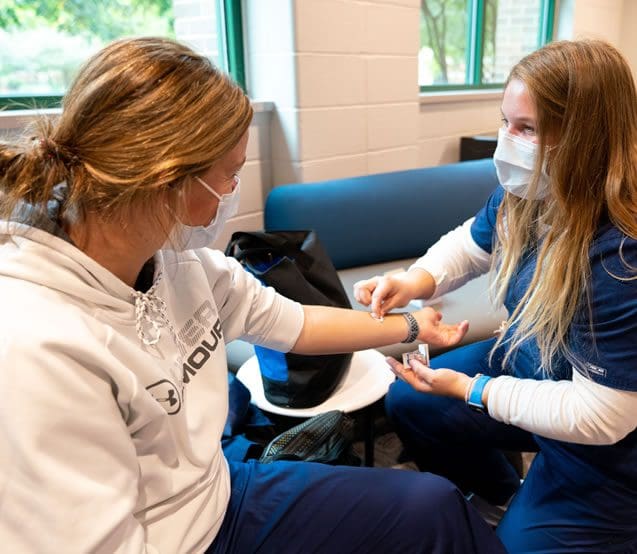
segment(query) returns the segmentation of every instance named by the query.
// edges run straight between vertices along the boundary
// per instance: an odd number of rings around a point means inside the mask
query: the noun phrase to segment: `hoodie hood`
[[[10,219],[0,221],[0,276],[29,281],[102,308],[114,314],[130,314],[131,305],[135,303],[135,290],[129,286],[74,245],[60,224],[60,216],[66,195],[66,183],[60,183],[55,187],[53,196],[46,206],[32,205],[24,202],[17,205]],[[64,213],[66,218],[75,215]]]

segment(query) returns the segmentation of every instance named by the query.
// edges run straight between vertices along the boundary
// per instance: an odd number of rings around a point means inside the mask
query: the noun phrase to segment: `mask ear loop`
[[[222,200],[222,197],[215,191],[204,181],[199,177],[195,175],[195,179],[199,181],[199,183],[203,186],[220,201]]]
[[[183,223],[177,212],[170,204],[164,202],[164,206],[167,211],[174,219],[172,228],[167,232],[166,240],[173,244],[178,244],[179,241],[178,238],[173,236],[175,226],[180,225],[188,227],[187,225]],[[181,204],[180,208],[184,208],[183,192],[183,188],[179,188],[177,191],[178,198],[177,202]],[[179,207],[176,208],[179,210]]]

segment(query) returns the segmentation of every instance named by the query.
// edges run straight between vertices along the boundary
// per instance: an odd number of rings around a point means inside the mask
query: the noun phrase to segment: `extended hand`
[[[376,276],[370,279],[358,281],[354,285],[354,296],[359,303],[365,306],[371,305],[371,310],[377,317],[383,317],[394,308],[406,306],[413,299],[418,297],[419,284],[418,280],[420,272],[401,272],[383,276]]]
[[[464,399],[467,388],[472,379],[463,373],[450,369],[443,368],[434,370],[429,367],[424,365],[417,360],[411,360],[411,367],[405,367],[394,358],[388,357],[386,359],[392,371],[397,377],[411,385],[416,390],[425,393]]]
[[[465,335],[468,329],[469,325],[468,321],[463,321],[457,324],[447,324],[441,322],[442,314],[430,307],[426,307],[412,313],[418,322],[420,329],[418,336],[418,340],[432,344],[436,346],[448,347],[453,346],[459,343]]]

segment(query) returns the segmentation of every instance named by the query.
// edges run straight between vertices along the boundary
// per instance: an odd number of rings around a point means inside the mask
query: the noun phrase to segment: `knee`
[[[416,536],[420,542],[418,549],[413,548],[409,551],[429,552],[434,553],[465,552],[504,554],[502,546],[491,529],[476,511],[471,508],[460,491],[449,481],[439,476],[429,473],[422,473],[420,479],[412,479],[408,494],[401,494],[402,507],[401,520],[412,535]]]
[[[455,485],[445,478],[431,473],[421,473],[420,478],[411,483],[408,496],[402,496],[405,510],[412,513],[418,518],[422,518],[423,510],[431,518],[437,518],[445,520],[450,516],[466,510],[466,500],[461,492]]]
[[[447,479],[438,475],[431,473],[423,473],[423,478],[422,488],[427,494],[433,506],[443,506],[441,507],[452,505],[456,506],[465,502],[463,495],[455,485]]]

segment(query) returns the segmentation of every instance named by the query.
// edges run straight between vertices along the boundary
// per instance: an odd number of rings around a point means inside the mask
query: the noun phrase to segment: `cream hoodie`
[[[303,324],[303,307],[262,286],[234,260],[208,248],[179,254],[161,250],[155,257],[155,282],[148,294],[139,294],[61,237],[21,224],[4,222],[0,236],[0,452],[0,550],[13,553],[154,552],[170,553],[201,552],[212,542],[222,522],[230,493],[228,468],[219,444],[227,412],[227,371],[225,343],[238,338],[285,351],[294,345]]]

